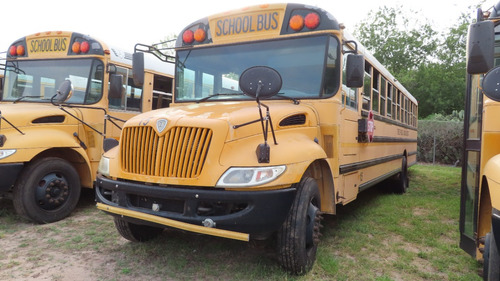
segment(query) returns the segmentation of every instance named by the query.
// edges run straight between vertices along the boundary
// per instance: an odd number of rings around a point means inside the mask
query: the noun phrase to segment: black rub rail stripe
[[[399,159],[400,159],[404,156],[401,154],[397,154],[399,155],[394,155],[378,158],[360,162],[343,165],[339,167],[339,170],[340,174],[343,174],[369,167],[388,162]],[[414,155],[418,153],[415,151],[413,152],[408,153],[408,155]]]

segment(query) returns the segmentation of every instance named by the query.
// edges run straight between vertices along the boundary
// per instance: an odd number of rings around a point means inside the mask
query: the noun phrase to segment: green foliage
[[[425,118],[425,120],[442,121],[450,121],[463,122],[464,120],[464,110],[460,110],[460,111],[455,110],[449,115],[444,115],[439,113],[435,113],[430,115]]]
[[[435,114],[428,118],[432,120],[420,120],[419,123],[417,152],[417,159],[421,162],[432,162],[452,165],[457,164],[461,161],[463,149],[463,123],[460,119],[460,113],[455,112],[454,115],[444,116],[440,114]],[[462,114],[462,120],[463,120],[463,112]]]
[[[417,67],[429,59],[431,54],[436,50],[438,41],[436,38],[437,33],[429,23],[423,23],[417,18],[408,19],[405,15],[403,6],[395,7],[382,6],[378,11],[369,13],[366,19],[361,22],[356,28],[354,33],[360,40],[365,47],[394,74],[401,74]]]
[[[408,90],[419,102],[419,117],[424,118],[434,113],[449,115],[455,110],[461,110],[464,106],[464,98],[466,87],[465,57],[467,30],[472,20],[470,16],[479,4],[471,7],[459,16],[457,21],[449,30],[439,33],[427,19],[422,19],[421,14],[405,10],[403,6],[395,7],[382,7],[377,11],[371,12],[358,26],[354,33],[362,43]]]

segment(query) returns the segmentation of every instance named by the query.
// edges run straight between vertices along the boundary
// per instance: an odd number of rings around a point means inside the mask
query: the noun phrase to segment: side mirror
[[[364,59],[363,55],[357,54],[350,54],[347,56],[346,69],[346,86],[353,88],[358,88],[363,86],[364,72]]]
[[[485,95],[489,98],[495,101],[499,102],[500,100],[500,67],[496,67],[488,72],[484,77],[482,83],[482,88]]]
[[[133,73],[133,80],[135,85],[139,87],[142,87],[144,83],[144,68],[145,70],[144,63],[144,53],[140,52],[135,52],[133,55],[132,63]]]
[[[63,102],[67,100],[71,97],[73,90],[73,88],[72,84],[70,80],[64,80],[66,81],[62,82],[57,91],[55,95],[51,99],[53,103],[57,103],[58,104]]]
[[[108,96],[108,98],[116,98],[114,99],[120,98],[122,97],[123,81],[123,75],[112,74],[110,77],[110,88]]]
[[[492,21],[483,21],[470,25],[468,33],[467,50],[467,72],[470,74],[479,74],[488,72],[493,67],[494,59],[494,25]]]
[[[263,66],[256,66],[246,69],[241,75],[239,81],[239,86],[242,91],[247,95],[256,99],[263,98],[267,98],[271,97],[275,95],[280,91],[282,84],[282,79],[280,74],[274,69],[269,67]]]

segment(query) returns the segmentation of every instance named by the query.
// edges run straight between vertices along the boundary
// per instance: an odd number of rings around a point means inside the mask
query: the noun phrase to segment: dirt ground
[[[144,243],[133,243],[120,236],[116,230],[112,217],[99,210],[95,206],[93,190],[87,190],[82,196],[76,210],[67,218],[58,222],[40,225],[23,219],[16,215],[11,200],[0,199],[0,281],[27,280],[76,281],[99,280],[105,281],[168,280],[235,280],[231,267],[232,259],[236,262],[236,267],[240,266],[244,267],[248,264],[258,265],[263,263],[272,265],[279,275],[283,273],[276,264],[273,250],[268,247],[245,242],[178,231],[167,230],[159,237],[152,241]],[[255,269],[255,275],[260,276],[260,269]],[[269,279],[264,276],[251,279]],[[222,264],[220,260],[227,261]]]
[[[109,252],[83,241],[89,237],[95,237],[99,235],[98,230],[93,231],[92,223],[96,224],[96,216],[103,218],[108,229],[112,221],[111,217],[105,216],[95,209],[92,194],[85,192],[77,208],[69,218],[55,223],[43,225],[34,224],[16,216],[11,201],[6,199],[0,199],[0,222],[3,224],[0,229],[0,280],[70,280],[74,281],[95,280],[125,280],[127,276],[115,276],[116,268],[116,260]],[[116,235],[112,235],[112,247],[129,242]]]

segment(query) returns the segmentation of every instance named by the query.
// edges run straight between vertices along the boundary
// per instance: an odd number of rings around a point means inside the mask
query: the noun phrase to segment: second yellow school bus
[[[146,61],[146,67],[141,72],[145,79],[144,85],[133,84],[132,75],[132,54],[109,46],[105,42],[81,33],[65,31],[48,31],[25,36],[12,43],[7,52],[3,90],[0,101],[0,196],[12,199],[18,214],[39,223],[50,223],[67,217],[77,204],[82,187],[93,188],[97,167],[106,143],[117,142],[124,121],[137,114],[167,105],[173,88],[174,68],[172,64],[159,64],[157,59]]]
[[[100,164],[96,190],[99,209],[114,215],[116,228],[122,236],[132,241],[143,241],[158,235],[165,226],[240,240],[265,239],[277,232],[278,255],[281,266],[295,274],[302,274],[310,270],[315,260],[319,237],[322,214],[335,214],[337,205],[354,201],[359,192],[384,180],[396,177],[395,192],[404,193],[408,186],[408,167],[416,162],[417,140],[417,101],[384,67],[344,30],[331,14],[319,8],[297,4],[272,4],[249,7],[211,16],[195,22],[184,29],[176,41],[176,71],[174,104],[168,109],[153,111],[130,119],[124,126],[119,146],[104,154]]]

